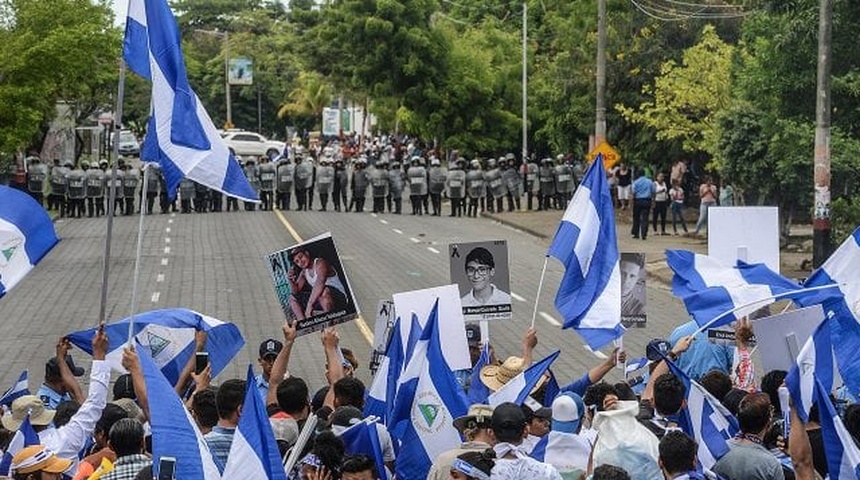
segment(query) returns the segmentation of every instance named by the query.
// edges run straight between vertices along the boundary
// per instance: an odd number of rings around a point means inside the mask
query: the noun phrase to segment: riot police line
[[[409,200],[412,215],[441,216],[443,199],[449,200],[449,217],[475,217],[482,212],[520,211],[524,195],[526,210],[564,209],[572,195],[582,170],[564,161],[560,154],[555,160],[547,158],[522,164],[511,154],[497,158],[467,160],[461,157],[447,162],[446,168],[437,157],[412,156],[401,163],[388,149],[378,154],[355,156],[349,159],[329,148],[319,153],[297,149],[277,158],[240,159],[243,171],[261,200],[260,205],[244,201],[243,210],[313,210],[316,201],[320,211],[364,212],[367,196],[371,197],[370,212],[402,214],[404,196]],[[239,210],[238,199],[224,196],[186,178],[179,183],[178,200],[168,200],[166,181],[156,165],[145,186],[139,169],[120,158],[115,179],[105,159],[96,163],[53,160],[52,165],[46,165],[36,156],[28,157],[27,190],[41,204],[67,218],[98,217],[105,214],[109,188],[116,188],[116,213],[128,215],[135,213],[135,199],[140,197],[139,189],[146,189],[146,213],[152,213],[157,200],[161,212],[203,213]],[[45,205],[44,192],[49,192]]]

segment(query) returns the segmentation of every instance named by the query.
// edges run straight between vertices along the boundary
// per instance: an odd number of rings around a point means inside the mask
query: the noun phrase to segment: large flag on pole
[[[833,381],[833,349],[831,341],[831,320],[825,319],[818,327],[802,348],[786,378],[785,382],[794,403],[798,416],[804,423],[808,422],[808,415],[815,400],[816,384],[823,385],[828,392],[832,387]]]
[[[17,284],[58,242],[52,220],[42,206],[26,193],[0,184],[0,297]]]
[[[815,389],[820,415],[821,432],[827,461],[829,478],[834,479],[860,479],[860,450],[831,403],[829,396],[829,390],[817,382]]]
[[[709,256],[681,250],[666,250],[667,262],[674,273],[672,288],[674,294],[683,301],[688,311],[700,326],[718,327],[732,322],[776,301],[773,296],[801,290],[800,285],[771,270],[765,264],[748,264],[740,261],[734,266],[726,266]],[[712,323],[713,319],[724,313],[745,305],[749,305],[735,311]],[[797,292],[798,297],[804,292]]]
[[[385,352],[367,393],[365,408],[363,412],[365,416],[374,416],[381,419],[385,425],[389,410],[393,407],[394,397],[404,361],[403,343],[401,336],[401,318],[397,317],[394,323]]]
[[[460,437],[452,422],[455,418],[465,415],[468,409],[468,401],[444,358],[439,333],[437,300],[405,370],[391,415],[389,429],[394,437],[400,441],[401,447],[397,457],[396,474],[397,478],[412,479],[426,478],[432,463],[439,454],[460,443]]]
[[[157,161],[164,175],[170,197],[174,197],[180,180],[185,177],[218,191],[243,200],[258,201],[258,196],[251,187],[238,162],[230,152],[188,81],[176,22],[166,0],[129,0],[123,55],[132,71],[152,82],[151,111],[141,156],[145,161]]]
[[[242,478],[248,480],[287,480],[279,450],[266,410],[264,403],[258,392],[253,368],[250,364],[248,368],[246,393],[238,425],[233,438],[226,466],[222,478]]]
[[[195,331],[205,331],[207,335],[205,350],[209,353],[209,360],[213,378],[225,368],[244,345],[244,340],[237,326],[187,309],[173,308],[145,312],[134,316],[134,327],[135,341],[148,349],[150,355],[171,384],[175,385],[183,369],[189,360],[195,353]],[[106,360],[114,370],[124,371],[121,365],[122,351],[128,339],[130,317],[105,325],[105,332],[110,340]],[[67,336],[71,342],[86,352],[92,354],[91,342],[98,328],[93,328],[72,333]]]
[[[602,161],[602,155],[598,155],[587,171],[581,184],[577,189],[562,219],[547,255],[557,258],[566,267],[554,303],[564,319],[564,328],[574,328],[594,351],[622,336],[624,329],[621,322],[621,281],[613,205]]]

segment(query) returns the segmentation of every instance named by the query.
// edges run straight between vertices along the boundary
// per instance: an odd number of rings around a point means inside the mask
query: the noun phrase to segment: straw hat
[[[474,428],[479,425],[484,425],[489,426],[491,423],[491,419],[493,411],[493,407],[481,404],[475,404],[470,406],[466,415],[454,419],[453,426],[461,433],[468,428]]]
[[[2,418],[2,424],[7,430],[14,431],[18,430],[29,413],[30,417],[30,423],[35,426],[44,426],[50,424],[54,419],[55,411],[46,409],[44,403],[39,397],[32,395],[25,395],[13,401],[11,411],[6,413]]]
[[[488,365],[482,368],[480,372],[481,381],[494,392],[498,390],[516,376],[523,372],[524,368],[524,359],[520,357],[510,356],[500,365]],[[546,382],[546,376],[542,376],[531,393],[539,389]]]

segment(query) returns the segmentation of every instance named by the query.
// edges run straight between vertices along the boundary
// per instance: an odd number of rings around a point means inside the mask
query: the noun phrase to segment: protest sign
[[[761,363],[764,371],[779,370],[791,370],[800,351],[808,339],[825,317],[823,307],[819,304],[759,319],[751,323],[760,347],[758,350],[761,356]]]
[[[776,272],[780,270],[779,253],[779,223],[777,207],[711,207],[708,211],[708,255],[725,265],[735,265],[737,260],[749,263],[764,263],[767,267]]]
[[[481,242],[449,244],[449,257],[451,282],[458,285],[464,320],[469,321],[510,320],[512,315],[510,288],[510,275],[506,241],[485,241]]]
[[[424,327],[435,302],[437,298],[439,302],[438,318],[443,355],[449,367],[453,370],[468,369],[472,367],[469,355],[458,285],[449,285],[438,287],[394,294],[393,299],[396,312],[401,318],[401,332],[403,344],[407,345],[410,332],[411,318],[413,314],[417,317],[419,324]]]
[[[372,373],[376,372],[382,355],[384,355],[392,327],[396,319],[396,316],[393,302],[389,300],[380,300],[376,310],[376,316],[374,330],[374,336],[371,353],[371,360],[369,366]]]
[[[624,253],[620,254],[620,270],[622,282],[621,309],[621,320],[624,328],[646,328],[646,284],[645,253]]]
[[[297,335],[302,335],[357,318],[359,309],[330,233],[326,233],[287,249],[271,253],[266,258],[272,274],[275,291],[287,320],[297,321]]]

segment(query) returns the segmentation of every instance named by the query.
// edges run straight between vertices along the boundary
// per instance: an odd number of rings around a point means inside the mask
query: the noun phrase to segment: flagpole
[[[139,281],[139,275],[142,252],[142,244],[144,220],[146,209],[145,205],[148,180],[150,173],[151,164],[144,161],[143,172],[143,182],[140,195],[140,208],[138,234],[134,270],[128,332],[127,345],[130,349],[133,343],[135,314],[137,310],[137,300]]]
[[[99,316],[99,324],[106,324],[106,308],[109,277],[109,272],[113,223],[115,212],[116,191],[114,185],[118,171],[119,149],[119,137],[122,126],[122,121],[126,67],[125,59],[120,54],[120,65],[117,92],[117,104],[114,117],[113,148],[113,155],[111,183],[109,187],[107,213],[107,230],[105,240],[105,246],[103,259],[102,280]]]
[[[708,328],[721,319],[736,311],[768,301],[790,296],[798,293],[811,292],[833,288],[847,285],[847,283],[842,283],[838,284],[831,284],[820,286],[799,289],[781,293],[759,299],[736,307],[720,314],[695,331],[691,336],[694,337],[701,333]]]
[[[535,324],[538,306],[541,292],[545,277],[546,270],[549,256],[545,256],[545,260],[542,268],[538,287],[535,300],[533,311],[533,315],[531,321],[531,328],[534,328]]]

